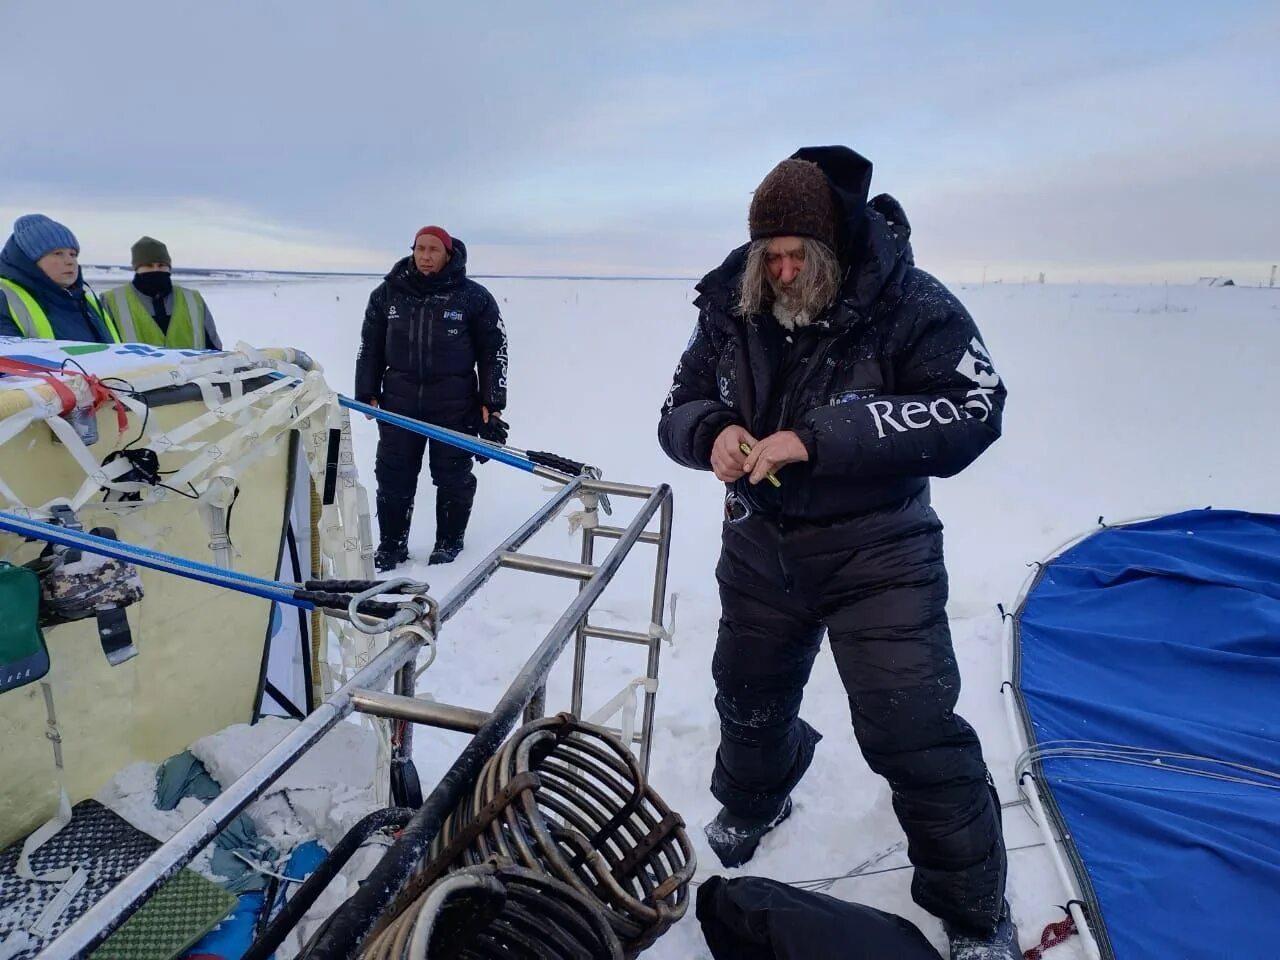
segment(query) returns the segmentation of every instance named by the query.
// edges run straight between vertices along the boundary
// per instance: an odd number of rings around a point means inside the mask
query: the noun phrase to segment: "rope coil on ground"
[[[423,960],[427,957],[445,957],[472,960],[484,958],[518,958],[536,960],[623,960],[622,948],[599,903],[569,885],[539,872],[499,860],[448,873],[427,890],[376,937],[362,953],[363,960]]]
[[[432,847],[422,881],[430,884],[446,873],[500,858],[550,875],[600,905],[629,957],[649,946],[686,912],[696,859],[683,822],[645,782],[634,756],[611,733],[566,714],[529,723],[514,734],[484,768],[472,793],[446,821]]]

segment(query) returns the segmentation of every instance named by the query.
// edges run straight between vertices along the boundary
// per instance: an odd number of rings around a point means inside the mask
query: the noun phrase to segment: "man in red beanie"
[[[697,285],[699,317],[661,413],[658,438],[667,455],[684,466],[711,471],[726,484],[726,519],[717,574],[723,611],[712,666],[722,733],[710,787],[724,807],[705,830],[712,849],[727,867],[749,861],[763,837],[791,814],[791,794],[812,762],[821,734],[799,717],[803,691],[825,632],[847,693],[854,734],[870,769],[887,779],[915,871],[914,900],[944,921],[954,959],[1005,960],[1021,957],[1004,895],[1006,863],[998,804],[975,730],[954,711],[961,686],[946,613],[948,591],[941,522],[930,504],[930,477],[950,477],[967,467],[999,438],[1006,392],[969,313],[939,281],[914,265],[905,211],[890,195],[869,198],[872,164],[847,147],[804,148],[775,167],[756,189],[747,219],[751,238]]]
[[[498,415],[506,406],[507,340],[499,308],[489,291],[466,276],[467,253],[464,243],[439,226],[425,226],[415,234],[411,255],[398,261],[371,295],[365,315],[355,375],[356,399],[432,424],[506,442],[506,425]],[[429,441],[424,437],[381,422],[375,468],[380,541],[374,563],[381,572],[408,561],[408,539],[419,475]],[[428,458],[431,480],[436,489],[436,532],[429,564],[453,562],[462,549],[476,489],[471,454],[431,439]]]

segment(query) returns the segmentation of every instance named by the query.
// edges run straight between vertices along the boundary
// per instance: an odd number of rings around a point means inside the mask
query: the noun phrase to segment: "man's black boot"
[[[1019,946],[1017,929],[1012,919],[1008,903],[1006,899],[1002,905],[1002,911],[993,931],[974,931],[943,922],[950,946],[950,960],[1022,960],[1023,953]]]
[[[764,835],[785,820],[792,811],[792,803],[789,795],[783,801],[777,812],[766,817],[747,818],[735,815],[722,808],[715,818],[703,828],[709,844],[725,868],[741,866],[751,859]]]

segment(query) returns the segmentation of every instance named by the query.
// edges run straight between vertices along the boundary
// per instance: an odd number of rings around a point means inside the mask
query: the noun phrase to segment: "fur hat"
[[[748,220],[751,240],[781,236],[795,236],[810,237],[823,243],[833,250],[837,249],[836,205],[828,179],[819,166],[811,161],[787,158],[773,168],[756,189],[750,207]]]

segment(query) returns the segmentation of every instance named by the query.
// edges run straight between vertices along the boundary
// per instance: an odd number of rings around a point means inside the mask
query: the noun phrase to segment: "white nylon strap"
[[[205,413],[169,431],[153,434],[151,438],[153,449],[165,453],[175,450],[194,449],[183,445],[193,438],[216,423],[228,421],[241,410],[282,390],[289,389],[291,385],[288,380],[280,380],[266,386],[260,390],[216,406]]]
[[[198,455],[169,479],[170,485],[180,488],[198,476],[224,463],[238,461],[251,457],[255,460],[273,449],[278,449],[278,441],[285,436],[289,427],[299,418],[294,412],[300,403],[299,390],[276,400],[267,410],[259,412],[249,423],[214,443],[204,443]],[[263,433],[270,429],[277,443],[263,443]],[[313,398],[304,410],[317,409],[324,401]],[[279,428],[280,433],[271,429]]]
[[[63,829],[72,819],[71,805],[65,788],[59,785],[59,807],[56,815],[27,837],[23,844],[15,870],[18,876],[24,879],[34,881],[63,883],[71,878],[73,871],[71,867],[65,867],[39,874],[35,873],[30,864],[30,857],[43,845]]]
[[[641,687],[648,693],[656,693],[658,686],[657,678],[637,677],[632,680],[617,694],[587,719],[588,724],[602,725],[621,710],[621,721],[620,732],[622,741],[628,750],[632,749],[634,741],[635,715],[638,704],[637,693]]]

